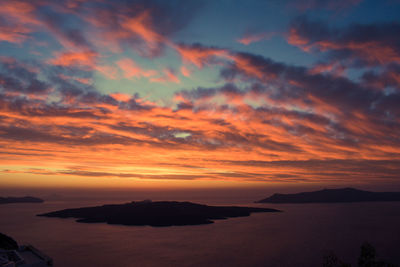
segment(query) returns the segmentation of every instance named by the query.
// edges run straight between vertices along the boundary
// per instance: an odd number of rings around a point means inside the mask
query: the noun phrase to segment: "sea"
[[[113,195],[91,197],[74,196],[70,197],[57,195],[49,196],[43,204],[25,203],[0,205],[0,232],[11,236],[20,244],[31,244],[52,258],[56,267],[102,266],[273,266],[322,266],[324,257],[333,253],[342,261],[356,266],[362,243],[367,242],[375,247],[377,258],[396,264],[400,264],[400,202],[331,203],[327,204],[258,204],[253,201],[260,199],[261,195],[236,195],[232,193],[212,191],[206,194],[189,192],[153,192]],[[188,201],[213,205],[230,205],[264,207],[282,210],[278,213],[256,213],[251,216],[218,220],[208,225],[161,227],[109,225],[102,223],[88,224],[76,222],[72,219],[37,217],[37,214],[64,209],[143,200],[142,199]]]

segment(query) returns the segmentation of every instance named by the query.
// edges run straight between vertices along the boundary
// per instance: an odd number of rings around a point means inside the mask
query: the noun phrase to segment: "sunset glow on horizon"
[[[80,0],[48,1],[0,0],[0,187],[86,187],[101,188],[124,187],[141,188],[265,186],[269,184],[386,184],[400,185],[400,4],[394,1],[302,1],[226,1],[134,1]]]

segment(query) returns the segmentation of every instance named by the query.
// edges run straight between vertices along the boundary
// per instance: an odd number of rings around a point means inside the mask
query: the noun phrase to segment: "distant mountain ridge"
[[[355,202],[380,201],[400,201],[400,192],[375,192],[360,190],[353,188],[342,188],[338,189],[325,189],[317,191],[296,193],[294,194],[282,194],[276,193],[269,197],[255,202],[257,203],[332,203]]]
[[[26,197],[0,197],[0,204],[18,203],[41,203],[45,201],[39,198],[28,196],[24,196]]]

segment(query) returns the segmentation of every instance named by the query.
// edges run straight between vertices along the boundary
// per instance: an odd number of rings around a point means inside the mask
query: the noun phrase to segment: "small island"
[[[163,201],[155,202],[145,201],[120,204],[115,204],[91,207],[87,207],[61,210],[37,215],[38,216],[65,218],[78,218],[77,222],[88,223],[101,223],[143,226],[141,225],[158,226],[174,226],[193,225],[208,224],[212,223],[216,220],[226,219],[232,217],[239,217],[248,216],[252,213],[263,212],[279,212],[279,210],[267,208],[244,207],[228,206],[211,206],[187,202]]]
[[[42,203],[45,201],[39,198],[28,196],[24,196],[26,197],[0,197],[0,204],[20,203]]]
[[[342,188],[340,189],[325,189],[317,191],[309,192],[305,192],[293,194],[280,194],[276,193],[269,197],[255,202],[257,203],[332,203],[355,202],[382,201],[400,201],[400,192],[377,192],[365,191],[352,188]]]

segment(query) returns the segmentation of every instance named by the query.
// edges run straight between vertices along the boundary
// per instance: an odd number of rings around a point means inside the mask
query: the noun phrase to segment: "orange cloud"
[[[217,48],[210,48],[202,46],[198,46],[194,45],[193,46],[183,45],[179,45],[174,47],[176,48],[176,49],[182,58],[184,62],[191,63],[198,67],[198,68],[202,68],[205,64],[214,57],[225,57],[229,54],[226,50]]]
[[[114,93],[109,95],[118,101],[122,102],[126,102],[130,100],[132,97],[131,95],[120,93]]]
[[[235,56],[231,56],[231,57],[234,62],[236,67],[240,70],[246,73],[247,75],[255,77],[261,80],[265,80],[277,77],[274,73],[269,73],[264,71],[258,66],[254,64],[253,63],[249,58],[239,55],[233,55]]]
[[[4,149],[0,157],[5,175],[47,175],[53,178],[70,176],[98,179],[107,178],[111,184],[125,179],[129,181],[146,180],[171,180],[241,181],[245,183],[251,181],[285,182],[304,181],[346,182],[350,179],[364,179],[368,181],[384,177],[390,180],[393,176],[389,170],[395,168],[396,163],[390,161],[393,153],[400,153],[397,147],[380,146],[365,139],[357,147],[347,144],[330,135],[330,120],[295,112],[288,109],[255,109],[241,101],[238,94],[226,91],[222,94],[234,108],[228,109],[215,105],[211,110],[202,108],[207,102],[197,102],[198,110],[179,109],[175,110],[153,104],[146,107],[144,100],[135,99],[139,107],[115,106],[111,104],[96,102],[65,108],[48,109],[42,105],[28,105],[17,111],[13,105],[2,102],[0,106],[0,114],[5,119],[0,122],[0,144]],[[368,117],[355,114],[347,118],[349,122],[346,127],[360,138],[366,133],[380,135],[380,130],[371,126]],[[109,95],[117,101],[127,103],[132,102],[129,95],[117,93]],[[372,175],[370,165],[381,168]],[[7,146],[12,139],[13,146]],[[50,184],[50,178],[43,178]]]
[[[100,9],[98,13],[81,17],[99,30],[92,38],[95,45],[102,48],[106,48],[113,52],[121,52],[123,44],[129,44],[131,47],[142,55],[149,56],[151,57],[160,53],[161,49],[164,44],[170,44],[170,41],[164,36],[155,30],[153,23],[153,15],[150,10],[144,10],[134,15],[125,15],[121,13],[109,11],[105,9]],[[108,21],[112,21],[111,25]]]
[[[61,183],[71,177],[79,177],[82,182],[92,178],[112,180],[104,185],[112,185],[113,179],[146,180],[169,180],[297,182],[295,181],[352,181],[382,179],[391,180],[398,176],[400,150],[396,133],[399,132],[397,102],[398,94],[384,91],[369,92],[369,88],[344,77],[341,62],[318,64],[311,68],[289,65],[247,53],[241,53],[219,48],[196,45],[174,45],[158,32],[149,10],[130,16],[104,11],[91,24],[99,27],[90,44],[73,30],[69,41],[80,40],[72,49],[57,53],[45,64],[34,67],[11,58],[0,57],[6,75],[0,77],[1,96],[0,101],[0,169],[4,175],[27,176],[34,183],[34,177],[40,177],[49,184],[53,178]],[[91,79],[74,76],[74,71],[84,71],[83,77],[90,77],[94,70],[111,79],[123,77],[130,79],[145,77],[151,82],[165,82],[180,83],[180,74],[189,78],[192,70],[213,64],[222,66],[221,77],[239,83],[213,88],[201,88],[179,92],[174,97],[174,106],[161,105],[138,96],[120,93],[106,94],[96,91]],[[128,58],[123,58],[109,65],[101,61],[103,50],[98,49],[108,41],[112,49],[126,44],[130,42],[131,48],[156,50],[165,43],[175,49],[183,61],[180,72],[170,68],[162,68],[160,72],[144,69],[136,62]],[[379,41],[342,43],[330,40],[320,40],[313,42],[296,29],[290,29],[289,42],[309,51],[313,48],[323,51],[348,49],[368,60],[383,63],[400,61],[393,48]],[[0,39],[22,43],[39,24],[33,15],[34,7],[28,4],[17,10],[19,1],[8,1],[17,5],[4,8],[16,14],[8,16],[5,31],[0,33]],[[400,83],[395,66],[394,70],[370,75],[382,89]],[[267,36],[251,36],[240,40],[245,45]],[[53,79],[51,65],[62,66],[72,68],[54,68],[55,76],[64,80]],[[69,37],[68,29],[59,35],[52,31],[58,39]],[[79,7],[79,1],[67,4],[72,10]],[[105,38],[97,41],[97,34]],[[109,28],[107,23],[116,23]]]
[[[297,43],[294,41],[292,36],[290,40],[289,38],[289,43],[300,46],[306,51],[308,51],[313,47],[317,48],[322,51],[337,50],[343,49],[347,49],[351,50],[360,55],[365,59],[370,62],[379,62],[382,64],[386,64],[392,62],[400,62],[400,55],[395,49],[395,48],[389,45],[383,44],[378,41],[362,42],[364,43],[350,42],[341,44],[329,41],[319,41],[312,44],[309,44],[307,40],[303,40],[303,43],[298,41]]]
[[[32,31],[30,29],[23,26],[0,26],[0,39],[1,41],[5,41],[13,43],[21,43],[27,39],[29,35],[26,35]]]
[[[28,2],[22,1],[8,1],[2,0],[0,3],[1,8],[0,11],[0,16],[5,20],[0,27],[0,41],[6,41],[14,43],[21,43],[29,37],[29,33],[33,32],[37,26],[43,25],[35,16],[33,12],[34,12],[36,8],[34,4]]]
[[[131,18],[127,17],[123,18],[123,22],[121,24],[122,28],[126,30],[131,33],[135,34],[141,37],[149,46],[149,47],[153,48],[160,42],[164,40],[164,38],[153,30],[151,23],[151,17],[149,11],[144,11],[135,17]]]
[[[149,77],[154,76],[158,73],[154,70],[145,70],[140,67],[132,60],[128,58],[124,58],[116,62],[119,68],[123,71],[124,77],[129,79],[130,78]]]
[[[0,3],[2,7],[0,12],[3,16],[8,17],[11,21],[19,24],[32,25],[41,25],[42,23],[35,17],[33,13],[36,9],[36,6],[32,3],[24,1],[17,1],[19,0],[12,1],[2,0]]]
[[[49,60],[49,63],[54,65],[65,66],[82,66],[91,68],[95,68],[95,65],[98,55],[96,52],[91,51],[87,51],[85,52],[65,52],[57,53],[55,58]]]
[[[336,51],[337,54],[346,53],[346,59],[360,59],[370,65],[379,65],[400,62],[400,54],[396,44],[393,40],[393,36],[400,30],[398,24],[385,24],[367,25],[355,24],[342,29],[331,29],[326,23],[311,21],[304,16],[292,22],[291,28],[287,34],[287,42],[308,52],[312,50],[326,52]],[[313,31],[313,29],[318,23],[319,31]],[[357,35],[353,34],[356,32],[360,34]]]

